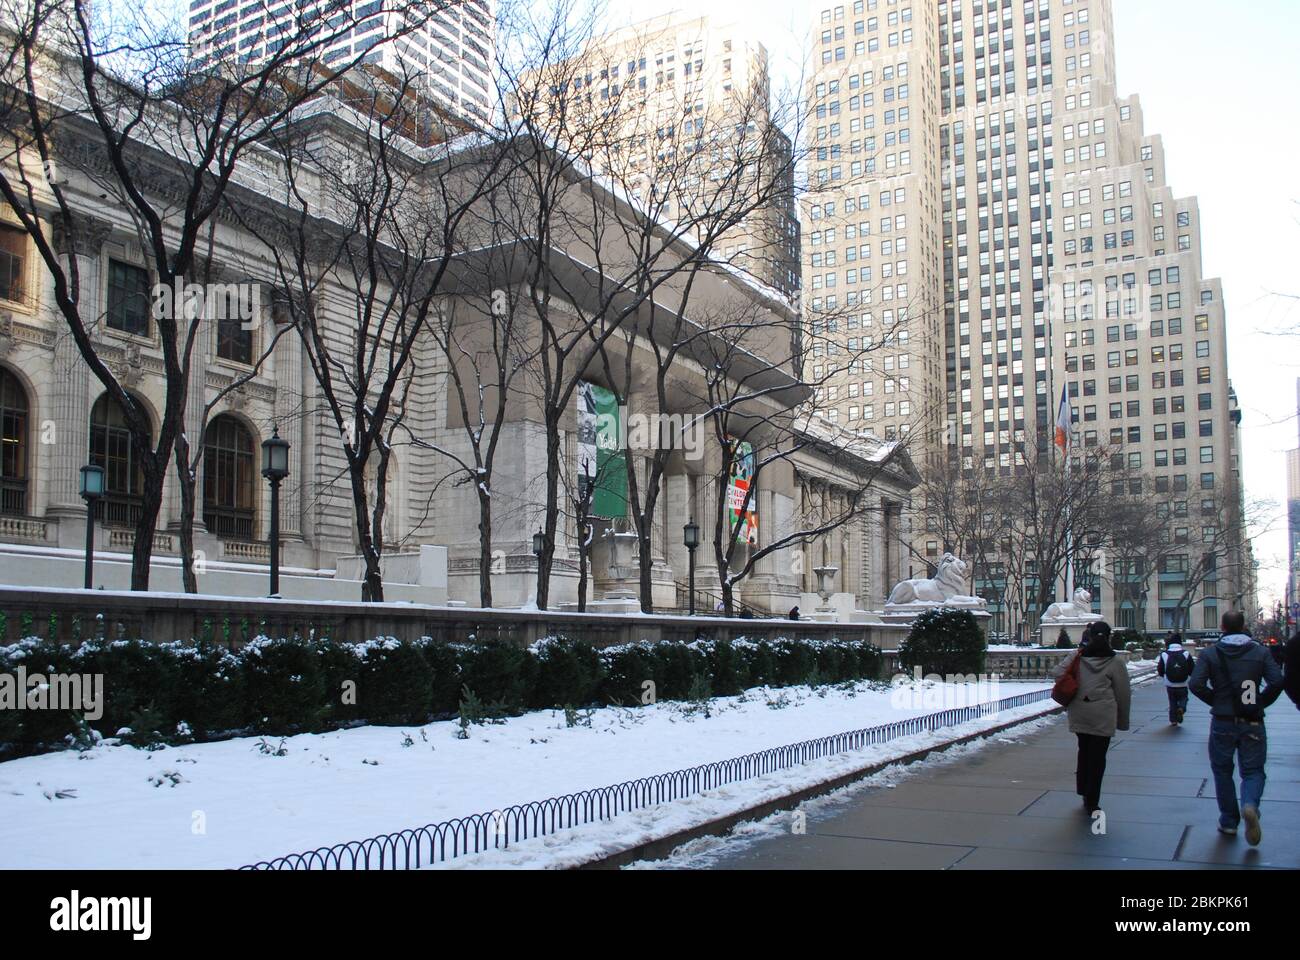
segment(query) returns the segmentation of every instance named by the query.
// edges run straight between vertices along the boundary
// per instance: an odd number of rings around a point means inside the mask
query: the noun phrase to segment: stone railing
[[[135,530],[126,528],[110,528],[108,532],[107,543],[108,548],[128,552],[133,551],[135,542]],[[162,533],[154,533],[154,550],[166,553],[175,553],[174,538],[170,535]]]
[[[270,550],[268,542],[244,541],[222,541],[222,553],[224,559],[240,562],[269,562],[270,556]]]
[[[0,516],[0,538],[7,541],[13,539],[32,541],[46,541],[48,528],[45,521],[41,519],[17,516]]]
[[[316,635],[353,642],[385,635],[410,640],[426,637],[452,642],[498,639],[526,646],[546,636],[578,636],[598,646],[644,641],[674,641],[754,639],[848,639],[869,641],[885,649],[896,647],[901,632],[889,626],[730,618],[641,615],[629,616],[431,606],[403,603],[374,604],[226,598],[195,595],[0,587],[0,611],[4,616],[4,633],[0,643],[13,642],[23,636],[48,636],[52,629],[61,642],[101,635],[110,638],[139,638],[158,641],[209,637],[235,646],[259,635],[283,637]]]

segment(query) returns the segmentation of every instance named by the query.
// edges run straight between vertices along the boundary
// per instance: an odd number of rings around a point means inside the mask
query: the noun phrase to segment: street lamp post
[[[273,429],[273,436],[262,442],[263,458],[262,475],[270,482],[271,491],[269,548],[270,564],[270,597],[279,597],[279,552],[280,548],[279,521],[279,484],[288,476],[290,443],[278,436],[278,426]]]
[[[693,617],[695,613],[695,551],[699,544],[699,527],[695,522],[692,517],[683,528],[683,542],[688,550],[689,564],[689,615]]]
[[[104,495],[105,470],[99,465],[87,465],[80,468],[80,494],[87,504],[84,586],[87,590],[93,589],[94,519],[95,504]]]

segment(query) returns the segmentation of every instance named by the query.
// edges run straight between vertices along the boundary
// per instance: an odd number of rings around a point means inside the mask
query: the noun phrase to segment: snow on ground
[[[990,743],[1013,743],[1056,721],[1056,717],[1039,717],[990,737],[955,746],[910,765],[892,765],[851,784],[805,802],[797,808],[810,820],[829,816],[866,791],[893,787],[927,768],[956,762],[969,757]],[[739,847],[789,833],[793,827],[792,811],[780,811],[761,820],[740,822],[725,836],[706,836],[684,843],[662,860],[643,860],[629,865],[624,869],[699,869],[711,867],[719,857],[734,854]],[[1048,710],[1052,705],[1049,700],[1047,706],[1034,705]],[[1032,714],[1032,708],[1026,707],[1023,712]]]
[[[1016,720],[1035,717],[1056,707],[1049,699],[941,730],[899,738],[889,743],[830,757],[688,797],[558,833],[436,865],[436,869],[561,869],[575,867],[755,806],[833,779]],[[774,829],[789,829],[790,812],[773,814]],[[883,770],[869,779],[901,777],[907,768],[900,767]],[[697,842],[710,850],[724,838],[705,838],[686,846],[694,850]],[[834,791],[833,797],[856,788],[856,784]],[[978,749],[978,743],[952,749]],[[800,808],[810,812],[819,808],[805,804]],[[820,797],[809,804],[821,803]]]
[[[763,689],[709,701],[707,714],[695,703],[663,703],[630,709],[609,707],[584,713],[579,725],[567,726],[564,711],[539,711],[496,724],[469,727],[469,739],[458,739],[454,720],[407,728],[374,726],[280,739],[249,738],[147,751],[108,743],[83,753],[69,751],[0,763],[0,868],[200,868],[229,867],[692,766],[777,746],[1044,688],[1044,683],[934,684],[894,691],[863,682],[842,687]],[[626,847],[642,836],[659,835],[803,786],[962,734],[959,727],[821,761],[670,804],[475,859],[478,866],[563,865],[582,855],[585,844]],[[979,729],[1051,707],[1046,701],[978,721]]]

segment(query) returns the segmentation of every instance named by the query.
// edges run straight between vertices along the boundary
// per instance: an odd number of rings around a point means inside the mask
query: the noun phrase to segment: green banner
[[[612,391],[594,384],[581,381],[577,392],[578,466],[579,495],[586,496],[590,490],[589,518],[618,519],[625,517],[627,508],[626,454],[622,442],[621,410],[616,396]]]

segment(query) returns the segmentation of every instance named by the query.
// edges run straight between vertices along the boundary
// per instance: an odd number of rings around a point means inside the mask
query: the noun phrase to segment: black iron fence
[[[952,709],[816,739],[808,740],[699,766],[459,818],[358,841],[351,841],[241,867],[245,870],[393,870],[416,869],[491,849],[507,849],[510,844],[551,834],[731,784],[820,759],[914,735],[966,723],[1050,698],[1050,688],[979,704]]]

